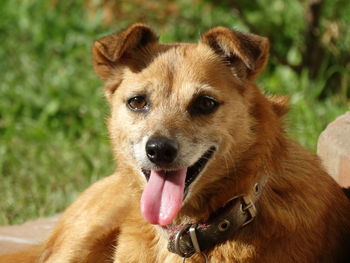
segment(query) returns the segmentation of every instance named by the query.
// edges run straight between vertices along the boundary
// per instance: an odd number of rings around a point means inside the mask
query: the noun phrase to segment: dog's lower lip
[[[212,146],[199,158],[197,162],[192,165],[193,166],[188,167],[185,182],[185,195],[187,192],[188,187],[192,184],[199,174],[203,169],[206,165],[209,160],[213,155],[216,149],[216,147]],[[141,169],[147,181],[149,180],[151,172],[149,169]]]

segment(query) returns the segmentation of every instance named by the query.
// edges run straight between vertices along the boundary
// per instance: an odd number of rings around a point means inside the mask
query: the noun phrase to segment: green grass
[[[93,73],[90,51],[93,40],[135,21],[124,20],[116,25],[103,26],[101,10],[89,17],[84,6],[84,1],[59,1],[55,6],[49,0],[26,1],[0,1],[0,33],[2,37],[0,52],[0,191],[0,224],[10,224],[19,223],[31,218],[50,215],[63,210],[79,193],[94,181],[111,173],[114,169],[114,162],[111,155],[104,121],[109,112],[103,98],[102,84]],[[264,91],[270,94],[291,95],[292,109],[288,116],[291,135],[307,147],[314,150],[318,136],[328,123],[349,108],[343,99],[332,96],[321,102],[315,98],[323,88],[321,79],[316,83],[310,83],[305,73],[301,78],[286,67],[271,68],[258,80]],[[168,21],[169,30],[162,30],[162,26],[153,23],[158,32],[163,32],[162,40],[167,41],[194,40],[206,28],[214,24],[233,25],[240,25],[238,21],[224,17],[223,10],[219,9],[212,13],[207,13],[201,24],[190,26],[192,22]],[[195,10],[183,15],[199,19],[202,10]],[[185,7],[188,2],[182,1]]]
[[[17,223],[30,218],[52,214],[62,210],[81,191],[94,181],[113,172],[114,163],[110,153],[104,121],[108,113],[103,96],[102,84],[93,73],[90,52],[92,41],[106,30],[99,26],[99,21],[88,21],[80,4],[60,5],[53,9],[47,1],[23,1],[17,5],[10,1],[1,1],[2,16],[0,20],[0,34],[7,37],[2,40],[0,52],[0,70],[2,78],[0,85],[1,98],[0,109],[0,224]]]

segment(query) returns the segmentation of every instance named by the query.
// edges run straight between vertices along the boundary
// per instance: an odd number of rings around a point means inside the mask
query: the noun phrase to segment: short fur
[[[237,32],[223,27],[216,27],[203,34],[198,43],[160,44],[158,38],[147,25],[135,24],[125,30],[96,41],[93,47],[94,69],[106,85],[106,96],[111,108],[108,128],[118,168],[116,173],[97,182],[88,189],[66,210],[50,238],[38,248],[29,252],[3,257],[0,262],[102,262],[118,263],[133,262],[171,263],[182,262],[182,258],[167,251],[168,235],[144,220],[140,212],[140,198],[145,182],[132,147],[146,136],[159,135],[179,138],[190,144],[194,152],[208,142],[215,142],[218,148],[202,174],[198,177],[174,222],[178,224],[206,220],[210,214],[236,195],[250,193],[258,180],[266,176],[267,182],[256,205],[258,213],[254,221],[240,230],[229,240],[206,252],[211,263],[219,262],[260,263],[283,262],[311,263],[350,262],[348,257],[350,229],[350,203],[338,185],[323,169],[318,157],[285,136],[282,117],[287,111],[287,98],[265,97],[254,84],[254,80],[263,69],[267,61],[269,45],[267,39],[256,35]],[[221,104],[214,113],[204,116],[192,116],[187,109],[195,96],[204,93],[216,98]],[[125,102],[134,94],[147,94],[151,102],[150,111],[144,114],[130,111]],[[203,262],[203,258],[196,254],[185,262]]]

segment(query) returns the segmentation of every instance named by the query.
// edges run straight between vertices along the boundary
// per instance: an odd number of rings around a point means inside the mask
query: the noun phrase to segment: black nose
[[[154,137],[150,139],[149,139],[147,143],[146,144],[146,152],[148,157],[151,162],[158,164],[168,164],[172,163],[175,159],[177,155],[178,151],[178,144],[176,140],[169,139],[165,137]]]

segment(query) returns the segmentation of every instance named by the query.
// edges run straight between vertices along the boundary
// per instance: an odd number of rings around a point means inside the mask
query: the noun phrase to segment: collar
[[[167,229],[169,235],[168,250],[173,253],[175,253],[184,258],[190,257],[195,253],[200,253],[204,255],[202,251],[212,248],[221,243],[226,241],[234,235],[239,230],[253,221],[257,214],[257,212],[255,204],[261,195],[262,189],[268,178],[264,177],[256,183],[249,194],[236,196],[229,200],[223,207],[219,209],[212,215],[206,223],[202,223],[170,226]]]

